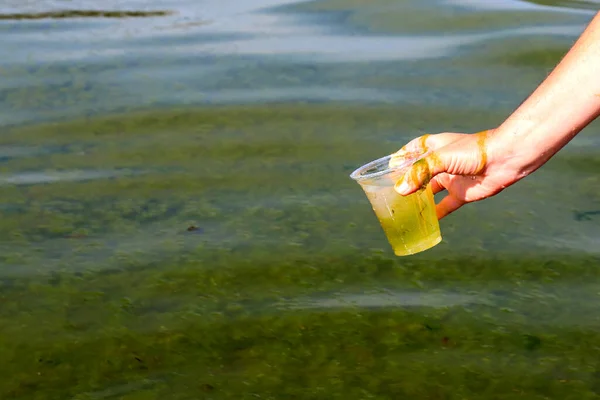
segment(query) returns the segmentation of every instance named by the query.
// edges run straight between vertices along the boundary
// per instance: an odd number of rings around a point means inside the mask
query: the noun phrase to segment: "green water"
[[[416,135],[445,131],[475,132],[497,125],[537,85],[566,51],[599,4],[592,2],[497,2],[498,9],[450,2],[328,0],[298,4],[257,1],[238,5],[151,1],[143,11],[169,10],[169,16],[126,18],[70,16],[57,20],[21,19],[0,21],[0,153],[0,399],[581,399],[600,399],[600,126],[595,122],[542,169],[494,198],[467,206],[442,221],[443,243],[412,257],[395,258],[361,188],[347,176],[359,165],[396,150]],[[1,15],[29,13],[14,2]],[[37,15],[55,11],[50,3],[32,11]],[[134,1],[113,8],[135,12]],[[93,9],[86,1],[75,8]]]

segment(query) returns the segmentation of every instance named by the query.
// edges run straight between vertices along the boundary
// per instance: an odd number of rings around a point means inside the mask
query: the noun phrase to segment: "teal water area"
[[[57,1],[23,2],[12,0],[0,6],[0,327],[0,399],[488,399],[597,399],[600,389],[600,124],[593,123],[539,171],[493,198],[465,207],[442,221],[443,243],[426,252],[402,259],[394,256],[363,192],[347,175],[359,165],[394,151],[415,136],[445,131],[476,132],[498,125],[555,66],[599,7],[598,1],[464,1],[249,0],[244,2],[131,0],[127,2]]]

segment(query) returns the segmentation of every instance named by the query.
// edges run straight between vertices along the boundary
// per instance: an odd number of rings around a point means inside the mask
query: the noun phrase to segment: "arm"
[[[445,133],[425,136],[413,140],[395,154],[400,158],[407,152],[432,152],[413,167],[396,185],[396,190],[401,194],[406,195],[414,192],[430,179],[434,193],[447,189],[448,194],[437,206],[438,218],[442,218],[466,203],[481,200],[494,195],[538,169],[585,127],[600,114],[600,11],[564,58],[538,88],[498,128],[474,134]]]
[[[498,161],[506,163],[517,174],[512,178],[515,182],[534,171],[546,162],[578,133],[600,114],[600,11],[572,48],[549,76],[533,93],[495,132],[499,152]]]

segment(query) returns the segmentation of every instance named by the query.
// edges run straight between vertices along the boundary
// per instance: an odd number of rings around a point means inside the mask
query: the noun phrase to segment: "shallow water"
[[[476,132],[499,124],[558,62],[599,6],[598,1],[358,1],[354,0],[140,1],[19,1],[0,5],[0,362],[2,399],[516,399],[591,399],[600,398],[600,189],[600,124],[592,124],[538,172],[494,198],[464,208],[442,221],[443,244],[408,259],[394,257],[361,189],[347,175],[360,164],[396,150],[414,136],[442,131]],[[135,17],[101,13],[105,11],[166,11],[166,16]]]

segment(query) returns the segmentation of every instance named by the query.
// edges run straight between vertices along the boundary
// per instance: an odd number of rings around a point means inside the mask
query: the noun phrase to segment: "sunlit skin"
[[[441,219],[467,203],[482,200],[494,195],[532,173],[545,163],[600,114],[600,16],[599,12],[563,59],[553,71],[520,107],[497,128],[473,134],[453,133],[444,133],[419,137],[410,142],[395,154],[395,159],[399,160],[408,154],[427,154],[408,171],[396,184],[396,191],[403,195],[411,194],[431,180],[434,193],[446,190],[447,194],[436,206],[437,217]]]
[[[427,156],[416,162],[410,170],[397,182],[396,187],[398,191],[402,191],[404,184],[411,188],[415,187],[419,188],[431,181],[432,189],[434,194],[446,189],[450,193],[436,206],[437,214],[440,219],[446,215],[442,211],[456,206],[462,202],[471,202],[481,200],[499,192],[505,183],[498,179],[494,169],[487,165],[487,149],[486,142],[493,131],[485,131],[470,135],[455,133],[446,133],[434,135],[426,135],[412,141],[394,154],[393,159],[403,158],[408,154],[423,154],[430,152]],[[444,161],[436,150],[441,148],[451,152],[454,159]],[[454,174],[443,174],[449,164]]]

